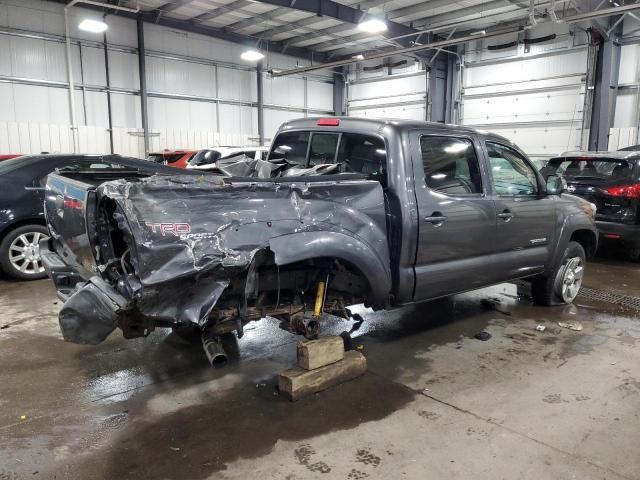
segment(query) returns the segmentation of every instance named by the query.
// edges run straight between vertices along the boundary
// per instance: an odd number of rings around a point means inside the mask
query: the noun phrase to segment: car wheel
[[[39,250],[39,241],[48,237],[48,231],[46,227],[41,225],[34,224],[19,227],[9,232],[4,238],[0,244],[0,265],[5,274],[13,278],[21,280],[33,280],[43,278],[46,276],[41,260]]]
[[[543,277],[539,277],[533,280],[531,292],[534,303],[547,306],[554,305],[560,305],[572,303],[577,296],[581,287],[583,278],[586,259],[586,255],[582,246],[578,242],[571,241],[565,250],[562,261],[556,269],[551,275]]]

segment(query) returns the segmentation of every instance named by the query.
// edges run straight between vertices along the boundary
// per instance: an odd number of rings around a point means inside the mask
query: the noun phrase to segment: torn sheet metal
[[[120,180],[104,183],[97,190],[99,201],[111,200],[117,203],[115,218],[129,248],[128,259],[134,270],[138,287],[133,294],[136,310],[146,317],[203,323],[230,280],[243,276],[258,251],[271,248],[283,265],[297,259],[287,255],[290,246],[312,242],[306,248],[322,254],[324,244],[329,245],[354,264],[377,265],[385,279],[390,278],[386,225],[383,191],[379,183],[348,175],[293,180],[285,179],[252,182],[212,176],[153,177],[135,182]]]

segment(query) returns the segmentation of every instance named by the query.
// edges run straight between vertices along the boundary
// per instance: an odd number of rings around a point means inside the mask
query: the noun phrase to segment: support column
[[[589,141],[589,151],[608,150],[610,128],[612,127],[615,114],[620,58],[620,46],[618,41],[621,28],[619,24],[608,39],[602,39],[597,56],[595,79],[595,91],[593,99]]]
[[[107,113],[108,117],[108,128],[110,149],[110,153],[113,154],[114,152],[114,141],[113,132],[112,111],[111,96],[110,83],[110,79],[109,62],[107,40],[107,35],[105,31],[104,33],[103,41],[104,53],[105,72],[106,84]]]
[[[140,90],[141,112],[141,117],[144,140],[144,150],[145,158],[149,153],[149,134],[148,121],[147,98],[146,69],[143,19],[141,15],[137,15],[137,29],[138,51],[139,80]]]
[[[344,69],[335,69],[333,76],[333,108],[335,116],[341,116],[345,115],[345,111],[344,107],[345,101],[345,86]]]
[[[258,61],[257,66],[256,72],[257,80],[257,113],[258,129],[259,145],[263,147],[265,139],[264,124],[264,103],[263,80],[263,65],[262,61]]]

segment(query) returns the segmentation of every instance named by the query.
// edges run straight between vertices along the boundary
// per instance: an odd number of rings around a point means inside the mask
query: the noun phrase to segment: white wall
[[[243,46],[205,36],[145,23],[145,37],[149,123],[152,149],[205,147],[215,144],[242,144],[257,141],[257,84],[255,65],[242,63],[239,57]],[[72,150],[64,36],[63,5],[37,0],[0,0],[0,97],[3,106],[0,110],[0,151],[29,152]],[[102,36],[79,31],[76,27],[81,18],[101,18],[98,12],[73,7],[70,19],[71,37],[83,41],[72,45],[72,64],[76,89],[74,94],[81,152],[103,153],[109,151],[106,81]],[[133,20],[111,15],[107,16],[112,117],[115,152],[143,156],[139,88],[136,25]],[[265,107],[265,136],[270,138],[282,121],[295,117],[332,112],[332,77],[318,75],[272,79],[264,73]],[[305,60],[268,53],[265,62],[265,70],[308,64]]]
[[[423,120],[427,117],[425,111],[426,95],[426,74],[419,64],[411,61],[405,66],[392,69],[391,75],[386,67],[373,71],[364,70],[365,67],[374,67],[382,64],[382,59],[368,62],[364,62],[351,69],[348,75],[347,100],[347,110],[350,116],[377,118],[390,118]]]

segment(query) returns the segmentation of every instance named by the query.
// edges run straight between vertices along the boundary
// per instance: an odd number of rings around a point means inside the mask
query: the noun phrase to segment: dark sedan
[[[48,235],[43,208],[46,180],[51,172],[62,173],[82,181],[105,181],[121,177],[149,176],[156,173],[173,174],[184,174],[185,170],[179,170],[142,160],[114,155],[30,155],[0,162],[0,267],[5,274],[16,279],[27,280],[42,278],[46,275],[40,259],[38,243]]]
[[[628,150],[605,152],[568,152],[550,160],[541,172],[544,176],[553,174],[557,175],[562,174],[566,179],[568,192],[581,197],[595,204],[597,208],[596,221],[602,244],[615,243],[623,246],[628,257],[636,260],[640,259],[640,151]]]

